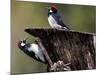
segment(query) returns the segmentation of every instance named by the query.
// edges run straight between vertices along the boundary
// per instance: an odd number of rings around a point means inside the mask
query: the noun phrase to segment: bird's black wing
[[[61,26],[65,27],[70,30],[70,28],[63,23],[61,16],[57,13],[53,13],[52,15],[57,22],[57,24],[61,25]]]

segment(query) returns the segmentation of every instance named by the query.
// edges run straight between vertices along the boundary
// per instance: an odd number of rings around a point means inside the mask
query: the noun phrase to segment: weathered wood
[[[94,45],[94,38],[92,38],[96,35],[88,33],[84,33],[72,31],[61,30],[51,29],[44,29],[28,28],[26,29],[25,30],[25,31],[32,35],[36,37],[39,37],[40,38],[42,43],[46,50],[49,55],[49,56],[53,63],[58,62],[60,60],[64,62],[65,64],[70,63],[70,66],[71,70],[80,70],[95,69],[96,67],[96,53]]]

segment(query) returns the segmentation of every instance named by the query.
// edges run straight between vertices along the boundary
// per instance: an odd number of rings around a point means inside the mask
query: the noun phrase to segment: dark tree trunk
[[[61,30],[51,29],[38,29],[32,28],[29,28],[25,29],[25,31],[34,36],[40,38],[42,44],[46,50],[50,58],[53,63],[58,62],[60,60],[64,62],[64,64],[66,64],[70,63],[69,67],[70,67],[71,70],[82,70],[95,69],[96,67],[96,53],[94,45],[95,45],[95,41],[94,39],[95,35],[94,34],[84,33],[72,31]]]

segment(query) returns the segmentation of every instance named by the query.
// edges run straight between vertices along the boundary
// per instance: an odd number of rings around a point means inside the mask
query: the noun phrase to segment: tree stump
[[[46,50],[50,58],[53,63],[53,66],[56,62],[56,68],[58,64],[63,64],[63,69],[64,67],[64,65],[68,64],[70,65],[66,65],[71,69],[69,70],[86,70],[95,69],[96,67],[96,58],[95,43],[95,38],[94,40],[95,34],[85,33],[78,32],[74,31],[61,30],[53,29],[48,29],[50,28],[47,29],[43,28],[45,29],[33,28],[28,28],[24,30],[35,37],[38,37],[40,39],[43,46]],[[55,70],[58,71],[64,71],[64,69],[62,70]],[[48,67],[49,71],[50,71],[51,67]],[[50,65],[49,63],[48,65]]]

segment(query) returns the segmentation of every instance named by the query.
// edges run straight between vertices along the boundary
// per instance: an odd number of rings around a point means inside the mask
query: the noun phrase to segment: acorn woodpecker
[[[57,29],[65,29],[70,30],[70,28],[64,24],[62,20],[60,15],[59,15],[57,7],[53,5],[53,7],[52,5],[49,9],[48,7],[48,21],[51,27]]]
[[[27,43],[26,44],[26,39],[22,40],[18,42],[18,47],[25,53],[29,56],[38,61],[46,64],[46,62],[47,64],[46,59],[41,49],[38,45],[37,43],[31,43],[33,44]]]

